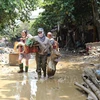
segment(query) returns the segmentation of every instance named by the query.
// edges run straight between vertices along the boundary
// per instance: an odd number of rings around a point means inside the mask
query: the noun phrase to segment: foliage
[[[91,0],[83,0],[85,1],[82,0],[78,1],[80,0],[75,0],[74,7],[75,8],[73,12],[73,16],[74,15],[77,22],[77,23],[82,24],[82,21],[88,21],[91,16],[93,16],[92,5],[92,4]]]
[[[33,35],[33,33],[34,32],[30,31],[31,23],[27,22],[20,22],[20,23],[16,28],[15,27],[13,31],[12,29],[8,31],[10,32],[9,33],[5,35],[10,36],[10,38],[22,37],[21,36],[22,29],[23,30],[27,30],[28,32],[29,33]]]
[[[81,25],[83,23],[85,24],[92,19],[92,20],[96,19],[93,14],[93,12],[94,8],[96,13],[97,9],[100,13],[99,9],[99,5],[98,7],[94,7],[96,6],[94,3],[94,2],[98,4],[98,5],[100,4],[100,0],[95,0],[97,1],[93,0],[66,0],[68,1],[64,0],[44,0],[43,4],[41,4],[41,7],[45,9],[45,10],[41,15],[39,18],[38,17],[34,23],[33,22],[32,29],[34,26],[34,29],[36,29],[41,26],[41,27],[45,28],[46,31],[50,31],[53,27],[54,29],[54,26],[57,26],[58,22],[61,26],[62,27],[64,26],[69,27],[69,25],[74,23],[78,25]]]
[[[72,24],[74,23],[78,25],[82,24],[84,21],[84,24],[88,22],[91,18],[97,19],[98,18],[93,15],[99,16],[100,14],[100,9],[99,4],[100,6],[100,0],[67,0],[0,0],[0,33],[4,33],[4,31],[8,33],[10,28],[12,31],[11,33],[15,34],[19,28],[13,29],[17,26],[16,23],[17,22],[20,20],[24,22],[27,21],[29,21],[30,11],[34,10],[38,5],[45,10],[44,12],[40,14],[39,18],[36,18],[36,19],[33,23],[31,28],[29,28],[31,33],[34,35],[35,34],[37,34],[37,30],[39,27],[43,27],[45,30],[47,32],[56,27],[59,23],[61,27],[67,26],[66,27],[68,28],[70,24]],[[95,13],[92,12],[94,11]],[[1,30],[4,29],[3,31]],[[42,2],[43,1],[45,2]]]
[[[9,24],[12,28],[13,25],[17,25],[15,23],[15,19],[23,21],[23,22],[27,20],[28,21],[30,15],[30,11],[34,10],[38,4],[38,2],[41,0],[0,0],[0,30],[4,29],[4,28],[9,26]]]
[[[44,28],[46,32],[51,30],[53,28],[59,24],[66,24],[72,20],[74,20],[73,16],[71,14],[74,9],[73,6],[73,1],[75,0],[68,0],[67,2],[64,0],[52,0],[54,1],[50,0],[44,0],[44,3],[42,5],[43,9],[45,9],[45,10],[41,15],[40,17],[39,15],[39,19],[38,17],[34,23],[33,22],[32,29],[34,26],[34,29],[37,29],[38,27],[42,27]],[[66,19],[67,18],[69,19]]]

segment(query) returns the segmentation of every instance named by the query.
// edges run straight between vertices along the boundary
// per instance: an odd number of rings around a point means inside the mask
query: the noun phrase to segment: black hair
[[[27,34],[27,30],[23,30],[22,33],[23,31],[26,35]]]

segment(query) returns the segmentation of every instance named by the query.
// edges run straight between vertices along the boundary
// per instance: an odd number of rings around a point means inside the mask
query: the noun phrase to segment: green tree
[[[33,22],[32,28],[36,29],[41,26],[41,27],[45,28],[46,31],[49,31],[50,30],[59,23],[62,27],[64,26],[71,27],[68,25],[75,23],[77,26],[82,25],[84,26],[82,27],[85,27],[87,22],[91,20],[93,20],[94,23],[96,23],[97,18],[99,21],[100,17],[99,19],[100,13],[100,9],[99,4],[100,6],[100,0],[66,0],[68,1],[64,0],[44,0],[44,1],[41,5],[41,7],[45,9],[45,10],[39,17],[39,19],[38,17],[34,23]]]
[[[0,30],[4,29],[6,27],[10,26],[15,25],[15,19],[18,20],[20,20],[24,22],[24,21],[28,21],[30,15],[30,11],[33,11],[37,6],[39,1],[42,1],[40,0],[0,0]]]
[[[54,1],[50,0],[44,0],[43,4],[41,5],[44,10],[45,8],[45,10],[39,17],[39,19],[38,17],[34,23],[33,22],[32,29],[34,26],[34,29],[38,29],[36,28],[41,27],[45,28],[46,31],[50,31],[54,26],[57,26],[57,24],[62,24],[64,25],[71,22],[73,20],[74,22],[74,16],[72,14],[73,9],[74,11],[73,4],[74,0],[67,0],[69,1],[61,0],[52,0]]]

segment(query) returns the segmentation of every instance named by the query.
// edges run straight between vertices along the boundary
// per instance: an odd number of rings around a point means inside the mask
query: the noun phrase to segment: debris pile
[[[5,47],[0,47],[0,64],[8,64],[9,62],[9,55],[10,53],[14,53],[14,52],[13,48]]]
[[[86,43],[86,49],[89,55],[96,55],[100,54],[100,42],[94,42],[92,43]]]
[[[99,66],[95,66],[95,68],[85,68],[82,75],[82,80],[83,78],[84,83],[80,84],[76,82],[75,81],[75,85],[79,87],[83,90],[88,94],[87,100],[100,100],[100,64]]]

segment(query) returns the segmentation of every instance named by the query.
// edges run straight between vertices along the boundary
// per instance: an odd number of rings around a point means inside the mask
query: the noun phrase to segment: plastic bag
[[[48,77],[53,76],[55,74],[56,70],[56,66],[53,60],[49,59],[47,66],[47,71]]]
[[[25,43],[27,46],[31,47],[36,44],[37,44],[37,41],[33,38],[28,38]]]
[[[98,80],[100,80],[100,70],[96,70],[95,73]]]
[[[60,52],[54,49],[51,51],[51,55],[52,59],[57,59],[55,58],[61,57],[61,56]]]

